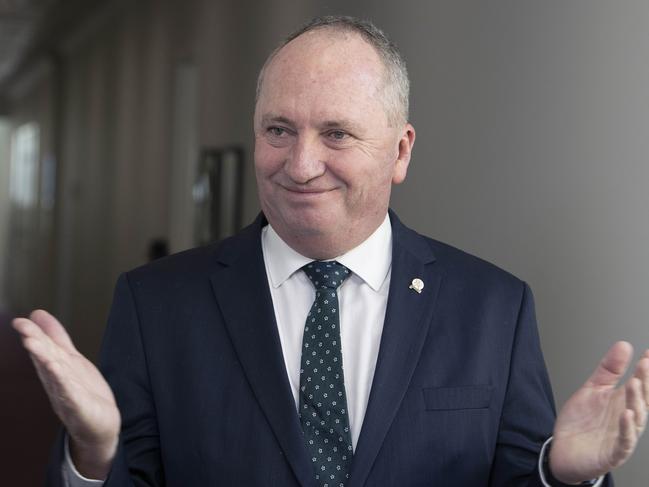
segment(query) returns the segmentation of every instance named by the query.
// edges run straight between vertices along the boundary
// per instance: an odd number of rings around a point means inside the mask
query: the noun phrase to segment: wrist
[[[556,471],[553,467],[552,444],[552,437],[544,444],[541,454],[540,464],[541,462],[541,470],[544,476],[544,481],[553,487],[582,486],[586,487],[598,485],[598,479],[581,480],[577,480],[569,478],[560,474],[556,475]]]
[[[93,442],[86,442],[70,437],[69,440],[69,450],[71,459],[78,473],[85,477],[100,480],[105,480],[109,473],[117,450],[119,438],[117,437],[105,441]]]

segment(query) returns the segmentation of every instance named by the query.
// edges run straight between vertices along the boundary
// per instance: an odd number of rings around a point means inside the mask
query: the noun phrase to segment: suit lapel
[[[287,376],[263,260],[260,241],[261,217],[240,236],[226,243],[219,259],[225,266],[211,277],[212,286],[233,344],[252,389],[296,477],[303,487],[315,485],[312,467],[308,457]]]
[[[371,392],[352,466],[349,487],[359,487],[364,485],[375,460],[407,389],[420,355],[432,318],[433,310],[441,279],[441,271],[435,266],[432,251],[423,238],[402,225],[392,211],[390,215],[393,229],[393,253],[390,289],[383,331]],[[425,283],[421,294],[408,288],[414,278],[419,278]]]

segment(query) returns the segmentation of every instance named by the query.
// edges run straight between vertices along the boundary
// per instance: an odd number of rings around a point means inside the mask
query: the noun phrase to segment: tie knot
[[[302,267],[305,273],[316,289],[325,289],[323,288],[337,289],[351,273],[348,268],[336,261],[314,261]]]

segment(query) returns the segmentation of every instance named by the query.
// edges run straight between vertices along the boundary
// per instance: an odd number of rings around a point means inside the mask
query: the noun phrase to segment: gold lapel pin
[[[421,293],[424,287],[424,282],[420,279],[418,278],[414,278],[416,279],[413,279],[409,287],[409,289],[411,289],[415,291],[419,294]]]

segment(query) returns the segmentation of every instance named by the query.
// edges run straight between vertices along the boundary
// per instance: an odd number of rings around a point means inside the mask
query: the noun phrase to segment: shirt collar
[[[384,221],[364,242],[344,254],[333,259],[344,265],[371,287],[374,291],[379,291],[391,267],[392,249],[392,230],[388,213]],[[313,260],[298,253],[282,240],[269,223],[262,230],[262,248],[264,257],[272,286],[276,288],[283,284],[294,273]]]

